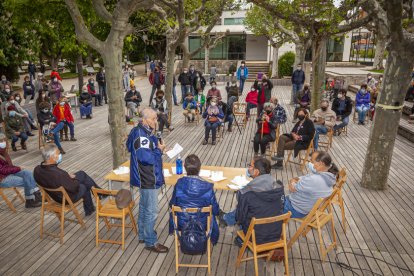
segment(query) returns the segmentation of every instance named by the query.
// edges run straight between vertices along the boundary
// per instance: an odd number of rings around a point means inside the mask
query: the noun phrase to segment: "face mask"
[[[243,69],[245,65],[243,64],[241,66]]]
[[[42,112],[44,113],[48,113],[49,111],[49,109],[43,109]]]
[[[18,101],[20,100],[20,97],[17,97],[15,98],[17,102]]]
[[[190,71],[194,71],[194,68],[190,68]]]
[[[103,70],[104,75],[105,74],[105,70]]]
[[[252,86],[251,91],[255,91],[257,90],[253,87]]]
[[[366,90],[365,89],[361,89],[361,93],[364,94],[366,93]]]
[[[379,78],[380,81],[384,80],[382,79],[384,78]]]
[[[189,72],[186,70],[183,71],[185,74]]]
[[[237,86],[235,85],[237,84],[232,84],[233,87]]]
[[[91,81],[90,84],[94,84],[94,81]]]
[[[65,104],[65,102],[60,102],[60,106],[64,106]]]
[[[55,78],[54,77],[53,82],[57,82],[57,78]]]
[[[305,115],[298,115],[298,119],[301,121],[305,119]]]
[[[323,111],[326,111],[327,109],[327,107],[321,107],[322,112]]]
[[[16,101],[15,100],[11,100],[10,103],[15,104]]]
[[[57,159],[56,164],[60,164],[62,161],[62,154],[59,154],[58,161]]]
[[[312,162],[308,162],[307,165],[308,169],[313,173],[317,173],[316,169],[315,168],[313,163]]]
[[[10,111],[9,114],[10,117],[14,117],[16,114],[16,112],[14,111]]]
[[[10,93],[10,89],[5,89],[5,92]]]
[[[252,175],[250,173],[248,167],[246,170],[246,175],[248,178],[252,178]]]
[[[6,142],[0,142],[0,149],[5,149],[6,147]]]
[[[368,79],[369,80],[373,77],[369,76]]]
[[[218,104],[215,102],[211,102],[212,107],[213,106],[216,106]]]
[[[47,95],[43,94],[42,93],[41,98],[45,98],[45,96]]]
[[[212,88],[215,89],[216,89],[216,85],[213,85]]]
[[[297,70],[301,70],[303,68],[301,67],[297,67]]]
[[[270,110],[266,110],[266,113],[269,114],[273,111]]]

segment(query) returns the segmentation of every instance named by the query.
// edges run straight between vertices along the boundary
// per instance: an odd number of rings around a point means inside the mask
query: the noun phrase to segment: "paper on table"
[[[207,177],[207,178],[211,176],[211,171],[209,170],[205,170],[201,169],[199,175],[201,177]]]
[[[163,173],[164,177],[167,177],[172,176],[172,175],[169,170],[170,169],[163,169]]]
[[[241,187],[237,185],[231,184],[226,185],[231,189],[234,190],[239,190],[243,187]]]
[[[130,171],[129,167],[125,167],[121,166],[119,168],[114,170],[114,173],[117,175],[124,174],[128,174]]]
[[[173,149],[170,150],[166,153],[169,158],[171,159],[178,155],[183,149],[178,143],[176,143],[173,148]]]
[[[249,180],[243,175],[239,176],[236,176],[231,182],[236,185],[240,187],[242,187],[246,186],[249,182]]]

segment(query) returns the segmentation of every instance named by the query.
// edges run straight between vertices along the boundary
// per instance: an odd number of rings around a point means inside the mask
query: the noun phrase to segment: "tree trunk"
[[[79,92],[83,91],[82,90],[83,84],[84,83],[83,76],[83,58],[82,53],[79,52],[77,58],[77,63],[76,63],[78,74],[78,80]]]
[[[167,39],[166,62],[167,66],[166,74],[165,93],[165,97],[167,101],[169,111],[172,112],[172,94],[173,82],[174,74],[175,54],[177,46],[173,44],[169,43],[168,38]],[[171,118],[169,118],[170,120],[170,124],[171,122]]]
[[[323,85],[325,81],[326,54],[326,50],[327,38],[323,37],[316,37],[312,42],[312,81],[311,100],[312,98],[311,105],[311,112],[319,108],[319,106],[323,89]]]
[[[381,108],[379,105],[398,107],[404,104],[405,92],[410,82],[412,69],[414,64],[414,54],[408,52],[412,50],[399,41],[392,41],[391,39],[384,77],[383,88],[380,92],[377,99],[377,105],[373,125],[371,129],[366,157],[365,160],[361,183],[362,187],[375,190],[382,190],[387,188],[387,183],[397,131],[401,115],[401,109],[393,109]]]
[[[374,61],[373,65],[374,69],[379,70],[384,69],[383,63],[384,55],[386,44],[387,41],[386,40],[383,36],[378,33],[377,38],[375,53]]]
[[[279,52],[280,45],[272,45],[273,49],[272,64],[272,73],[271,78],[279,78],[278,70],[278,66]],[[293,93],[292,94],[293,96]]]
[[[122,57],[122,51],[123,45],[107,45],[101,54],[104,62],[106,74],[107,92],[109,103],[109,122],[112,146],[113,164],[114,169],[127,160],[127,150],[125,144],[127,138],[125,117],[124,108],[124,95],[122,87],[122,76],[119,71],[121,67]],[[124,44],[121,42],[115,40],[115,43]]]
[[[190,60],[191,58],[190,53],[186,44],[185,46],[185,43],[182,43],[181,46],[183,52],[182,67],[183,68],[188,68],[189,66]],[[166,53],[167,55],[169,54],[167,53]],[[167,43],[168,45],[168,42]],[[175,53],[174,54],[175,56]]]
[[[88,48],[87,57],[87,64],[89,67],[93,67],[93,59],[92,50],[89,46]]]
[[[209,59],[210,49],[207,45],[205,48],[204,68],[204,74],[208,74],[210,73],[209,70]]]

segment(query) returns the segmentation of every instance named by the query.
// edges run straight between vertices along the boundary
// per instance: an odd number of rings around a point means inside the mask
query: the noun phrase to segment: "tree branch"
[[[113,21],[113,17],[112,14],[110,14],[104,5],[104,0],[92,0],[92,3],[96,12],[103,20],[111,22]]]
[[[351,22],[345,25],[339,25],[337,29],[337,31],[334,31],[330,34],[334,35],[335,34],[345,33],[363,26],[367,24],[371,21],[372,21],[372,16],[370,15],[367,16],[362,18]]]

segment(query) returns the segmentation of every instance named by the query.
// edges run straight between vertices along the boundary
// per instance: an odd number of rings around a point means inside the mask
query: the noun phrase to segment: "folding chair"
[[[310,156],[313,151],[314,151],[314,147],[313,143],[314,139],[313,138],[310,142],[310,143],[303,156],[302,156],[301,152],[304,150],[299,151],[297,158],[299,159],[299,162],[295,162],[294,160],[291,160],[291,155],[292,157],[293,150],[289,150],[288,156],[286,162],[285,160],[285,165],[286,167],[287,163],[291,163],[295,164],[300,165],[301,171],[303,171],[307,162],[309,162]]]
[[[318,148],[323,148],[327,153],[332,146],[333,138],[334,134],[334,130],[331,128],[329,128],[327,133],[326,135],[322,134],[323,135],[319,134],[320,138],[321,138],[321,136],[325,138],[322,140],[320,139],[318,142]]]
[[[285,275],[289,275],[289,271],[286,232],[286,225],[291,217],[291,212],[278,216],[258,219],[252,217],[248,230],[246,234],[241,230],[237,231],[237,235],[243,240],[243,244],[239,252],[238,257],[236,263],[236,267],[239,267],[242,261],[254,260],[255,274],[257,276],[259,275],[258,264],[258,258],[267,257],[266,261],[269,261],[275,249],[283,248],[284,252],[284,257]],[[255,226],[260,225],[274,223],[278,222],[282,220],[282,231],[280,239],[278,241],[261,244],[256,244]],[[249,257],[243,258],[245,252],[247,247],[253,253],[253,257]]]
[[[108,195],[115,196],[118,191],[110,190],[97,189],[93,187],[92,189],[95,199],[97,203],[96,218],[96,246],[99,247],[99,242],[103,243],[120,244],[123,251],[125,247],[125,228],[132,228],[137,235],[137,227],[134,220],[132,210],[134,206],[134,201],[132,200],[129,206],[122,209],[118,209],[114,199],[107,199],[103,204],[98,195]],[[113,227],[122,227],[122,236],[121,241],[113,240],[107,240],[99,239],[99,217],[103,217],[106,226],[108,231]],[[110,223],[109,218],[121,219],[121,224],[116,224]],[[130,224],[126,224],[125,221],[128,216],[131,222]]]
[[[247,105],[246,103],[234,102],[233,105],[233,110],[234,120],[237,121],[238,125],[241,126],[245,127],[247,122],[246,113],[247,109]],[[238,119],[239,118],[241,119]]]
[[[278,145],[280,134],[280,126],[279,123],[276,129],[276,137],[275,141],[271,143],[271,144],[266,150],[266,156],[274,156],[277,152]]]
[[[301,224],[297,231],[289,241],[288,245],[288,249],[290,249],[295,241],[298,240],[299,236],[303,235],[305,238],[307,234],[312,228],[317,230],[319,239],[319,243],[321,256],[321,260],[324,261],[328,252],[337,247],[335,228],[334,227],[333,209],[332,206],[332,199],[336,197],[339,189],[336,187],[328,198],[322,198],[318,199],[311,210],[306,217],[300,219],[296,218],[292,219],[301,223]],[[322,232],[322,227],[328,224],[330,222],[331,226],[332,236],[332,243],[325,248]]]
[[[0,187],[0,195],[6,203],[11,210],[16,213],[16,210],[14,206],[13,207],[13,202],[17,200],[18,198],[23,203],[26,201],[16,187],[12,187],[4,188]],[[6,191],[7,190],[14,190],[15,194],[16,193],[15,197],[11,200],[10,201],[6,195],[5,195],[4,191]]]
[[[185,115],[184,118],[184,122],[187,123],[196,123],[196,125],[198,125],[200,120],[200,112],[198,108],[195,109],[194,119],[195,117],[194,121],[189,121],[187,117]],[[189,117],[193,116],[192,115],[190,110]]]
[[[354,109],[353,118],[353,122],[356,123],[357,123],[358,119],[358,113],[356,109],[356,103],[354,100],[354,104],[353,109]],[[370,108],[367,113],[365,118],[365,122],[369,123],[371,115],[371,113]]]
[[[342,226],[344,231],[346,234],[346,223],[347,223],[345,215],[344,201],[342,195],[342,188],[344,184],[345,184],[347,179],[347,175],[345,169],[346,168],[342,168],[339,173],[338,176],[337,181],[334,188],[338,188],[338,191],[336,195],[332,200],[332,205],[337,205],[341,208]]]
[[[209,274],[211,274],[211,237],[209,236],[207,243],[207,264],[189,264],[179,263],[179,245],[178,234],[179,230],[175,231],[174,230],[175,250],[175,255],[176,273],[178,273],[179,267],[190,267],[195,268],[199,267],[203,268],[207,268]],[[177,206],[172,205],[171,210],[175,226],[179,227],[178,226],[177,212],[197,213],[200,208],[191,208],[183,209]],[[212,223],[212,206],[211,206],[201,208],[200,213],[208,213],[207,221],[206,234],[209,234]]]
[[[63,187],[60,187],[56,189],[50,189],[44,188],[39,185],[39,189],[41,190],[42,196],[41,218],[40,229],[40,238],[43,239],[43,234],[55,237],[60,239],[60,243],[63,244],[64,232],[64,226],[65,220],[71,222],[76,223],[81,225],[81,227],[86,228],[84,222],[77,209],[78,205],[83,202],[83,198],[74,203],[72,201]],[[44,215],[45,211],[48,211],[54,213],[60,221],[60,233],[58,234],[44,231]],[[47,192],[58,192],[62,194],[62,203],[58,203],[51,198]],[[72,211],[77,220],[65,218],[65,214]]]

